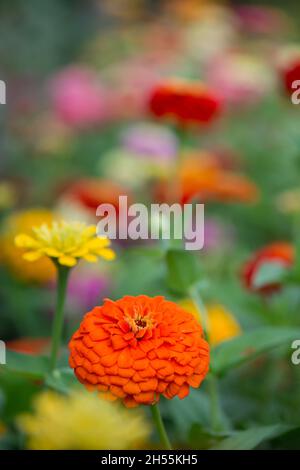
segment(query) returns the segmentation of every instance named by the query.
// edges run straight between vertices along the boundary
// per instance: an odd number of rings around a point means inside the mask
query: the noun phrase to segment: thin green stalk
[[[57,363],[58,354],[61,341],[62,332],[63,328],[64,314],[64,308],[66,293],[69,271],[71,270],[67,267],[56,264],[57,272],[57,298],[56,309],[53,323],[52,334],[51,352],[50,359],[50,369],[51,373],[55,368]]]
[[[299,275],[300,267],[300,214],[297,210],[297,212],[293,214],[293,224],[292,228],[293,234],[293,240],[295,248],[295,255],[296,259],[294,264],[294,268],[296,271],[296,276]]]
[[[187,133],[186,128],[181,126],[177,125],[173,129],[176,134],[178,142],[178,145],[176,157],[173,162],[173,164],[170,170],[169,179],[169,184],[167,190],[167,199],[170,204],[179,202],[180,197],[180,190],[178,184],[178,179],[180,170],[184,157],[184,152],[186,145],[186,137]],[[177,182],[174,186],[174,181]]]
[[[176,166],[177,170],[179,169],[181,164],[182,164],[184,157],[184,152],[186,148],[188,132],[187,131],[187,127],[186,127],[182,125],[180,126],[176,126],[175,131],[177,136],[178,142],[178,149],[176,162]]]
[[[211,427],[214,432],[221,432],[224,428],[222,421],[222,411],[219,397],[218,386],[218,381],[216,376],[210,373],[207,378],[208,391],[209,395],[210,402],[211,420]],[[204,335],[208,343],[210,344],[210,341],[208,325],[208,315],[206,307],[199,292],[199,288],[196,287],[198,286],[194,286],[189,289],[189,294],[192,299],[198,308],[200,317],[201,317]]]
[[[150,407],[151,409],[153,420],[157,429],[161,442],[166,450],[172,450],[172,447],[165,429],[165,427],[163,423],[158,405],[159,404],[155,404]]]
[[[201,320],[202,326],[206,340],[210,343],[210,341],[208,329],[208,315],[206,307],[199,292],[199,290],[196,286],[192,286],[189,290],[189,294],[191,298],[195,304],[198,309]]]

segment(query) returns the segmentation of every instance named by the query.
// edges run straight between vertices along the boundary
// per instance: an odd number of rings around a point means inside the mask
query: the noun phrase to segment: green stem
[[[166,450],[172,450],[172,447],[165,429],[165,427],[163,423],[158,405],[159,404],[155,404],[150,407],[151,409],[153,420],[156,426],[161,442]]]
[[[68,278],[69,273],[70,269],[67,267],[56,264],[57,272],[57,298],[56,309],[53,323],[52,336],[51,352],[50,361],[50,369],[51,373],[55,368],[57,363],[58,354],[61,341],[62,332],[63,328],[64,312],[64,305],[65,301]]]
[[[222,421],[222,413],[219,399],[218,382],[216,376],[210,374],[207,379],[207,383],[208,387],[210,400],[211,422],[211,427],[214,432],[219,432],[224,431],[224,427]]]

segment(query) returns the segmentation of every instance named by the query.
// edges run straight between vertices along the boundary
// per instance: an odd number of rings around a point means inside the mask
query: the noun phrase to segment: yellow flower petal
[[[83,260],[84,259],[89,262],[97,262],[98,259],[96,255],[91,254],[87,254],[83,256]]]
[[[99,240],[102,244],[104,246],[110,245],[111,242],[109,238],[105,236],[97,236],[96,240]]]
[[[62,253],[54,248],[50,247],[48,248],[44,248],[43,250],[46,255],[50,257],[58,257],[62,256]]]
[[[98,255],[107,260],[113,260],[117,257],[116,256],[115,252],[111,249],[107,248],[108,249],[103,249],[96,253],[98,254]]]
[[[26,234],[20,234],[15,237],[15,244],[17,247],[24,248],[30,248],[37,247],[38,245],[38,243],[33,238]]]
[[[72,267],[76,265],[77,263],[77,259],[71,256],[62,255],[64,256],[60,256],[58,260],[60,264],[65,266]]]
[[[41,258],[42,257],[42,253],[38,251],[30,251],[23,254],[23,259],[24,259],[31,262],[35,261]]]
[[[72,250],[72,256],[78,258],[84,257],[88,252],[89,251],[87,247],[83,247],[78,250]]]
[[[88,250],[95,250],[105,248],[109,246],[110,246],[110,240],[107,238],[93,238],[86,243]]]
[[[91,237],[95,235],[96,233],[96,227],[95,225],[91,225],[87,227],[86,227],[83,232],[83,236],[87,237]]]

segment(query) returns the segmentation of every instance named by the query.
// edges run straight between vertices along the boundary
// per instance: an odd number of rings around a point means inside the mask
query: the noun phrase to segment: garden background
[[[163,296],[188,311],[207,329],[210,343],[210,371],[199,388],[195,386],[184,399],[160,397],[159,408],[174,449],[300,449],[300,366],[292,362],[293,342],[300,339],[300,161],[299,104],[292,104],[292,81],[300,78],[299,2],[249,2],[122,0],[0,0],[0,79],[6,83],[6,104],[0,104],[0,338],[6,346],[6,364],[0,365],[0,449],[43,448],[60,449],[162,448],[147,405],[129,411],[121,404],[109,404],[84,391],[68,362],[68,344],[85,313],[108,298],[115,300],[127,296]],[[46,257],[33,262],[22,259],[22,249],[15,244],[15,236],[56,219],[97,224],[96,209],[99,204],[109,202],[117,208],[119,195],[127,195],[130,201],[147,204],[168,201],[171,188],[175,188],[172,202],[200,201],[205,203],[205,241],[203,250],[188,252],[173,240],[147,241],[118,240],[111,243],[117,258],[89,263],[81,259],[70,274],[64,313],[62,340],[55,370],[49,371],[49,358],[57,288],[54,266]],[[199,83],[200,95],[214,104],[211,115],[201,108],[196,118],[165,111],[174,88],[193,95]]]

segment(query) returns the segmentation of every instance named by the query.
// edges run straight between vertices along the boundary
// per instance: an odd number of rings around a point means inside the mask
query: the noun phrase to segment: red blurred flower
[[[200,124],[209,123],[218,115],[221,107],[221,102],[216,93],[205,86],[201,83],[197,82],[178,80],[173,79],[158,84],[152,91],[149,102],[149,108],[154,115],[159,118],[167,118],[181,124],[196,123]]]
[[[262,294],[270,294],[280,289],[280,284],[277,282],[266,284],[260,287],[256,287],[254,283],[257,274],[262,265],[271,262],[281,263],[285,267],[290,267],[294,261],[294,250],[291,244],[287,242],[276,242],[262,248],[254,254],[250,260],[245,263],[242,270],[242,279],[244,284],[247,289],[253,292],[258,292]]]
[[[87,178],[85,179],[80,179],[69,186],[63,193],[63,198],[71,202],[77,203],[82,207],[95,215],[97,207],[101,204],[110,204],[114,207],[118,214],[119,206],[119,196],[127,195],[130,201],[131,197],[127,189],[121,185],[110,180]]]
[[[286,90],[289,94],[291,94],[295,91],[295,87],[293,87],[293,83],[297,80],[300,81],[300,58],[298,58],[288,64],[283,71],[283,78],[284,86]],[[296,88],[299,88],[299,84],[298,87]]]
[[[33,355],[37,355],[45,352],[50,344],[50,340],[47,338],[22,338],[14,340],[6,342],[7,349],[17,352],[30,354]]]

